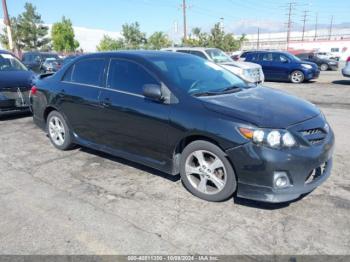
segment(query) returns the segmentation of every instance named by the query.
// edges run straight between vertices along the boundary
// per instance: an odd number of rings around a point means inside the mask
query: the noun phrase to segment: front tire
[[[225,153],[218,147],[209,142],[200,140],[191,143],[183,150],[180,162],[180,170],[181,178],[186,188],[194,195],[204,200],[215,202],[218,202],[226,200],[232,196],[236,189],[237,185],[235,174],[231,164],[226,157]]]
[[[47,126],[46,126],[49,137],[51,142],[57,149],[62,150],[68,150],[72,148],[73,146],[71,134],[70,130],[63,116],[57,111],[52,111],[49,115],[47,119]]]
[[[304,82],[305,78],[304,73],[302,71],[296,70],[292,72],[290,76],[290,81],[293,83],[299,84]]]

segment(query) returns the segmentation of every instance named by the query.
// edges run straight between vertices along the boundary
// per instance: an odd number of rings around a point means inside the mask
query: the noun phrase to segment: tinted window
[[[143,94],[143,86],[146,84],[158,84],[158,82],[141,66],[136,63],[130,61],[113,59],[111,60],[108,78],[108,87],[114,89],[128,92],[138,94]]]
[[[246,56],[246,60],[249,61],[258,61],[259,59],[259,53],[248,53]]]
[[[77,83],[99,86],[101,85],[104,71],[105,64],[105,60],[103,59],[88,59],[86,60],[79,61],[74,65],[74,69],[72,74],[71,81]]]
[[[276,62],[284,63],[289,61],[289,60],[285,55],[276,53],[277,54],[273,54],[273,61]]]
[[[263,53],[262,60],[263,61],[273,61],[273,57],[272,53],[265,53],[264,55]]]
[[[189,54],[192,53],[188,50],[177,50],[176,52]]]
[[[191,54],[194,55],[195,55],[204,59],[207,59],[207,57],[205,56],[206,55],[199,51],[191,51]]]

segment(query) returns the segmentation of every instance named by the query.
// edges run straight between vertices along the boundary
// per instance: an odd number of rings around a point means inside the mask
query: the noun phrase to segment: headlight
[[[312,66],[308,64],[302,64],[303,67],[307,69],[312,69]]]
[[[285,130],[275,130],[265,129],[243,128],[239,128],[239,130],[242,136],[252,141],[257,144],[264,145],[274,148],[285,147],[292,147],[296,145],[297,144],[295,139],[291,133]]]

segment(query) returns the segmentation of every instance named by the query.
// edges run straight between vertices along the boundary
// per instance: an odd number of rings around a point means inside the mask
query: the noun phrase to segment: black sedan
[[[200,198],[210,201],[222,201],[230,197],[236,191],[238,196],[246,198],[270,202],[281,202],[293,200],[304,194],[312,191],[329,177],[331,171],[334,140],[334,134],[320,110],[312,104],[282,92],[259,86],[249,85],[222,67],[198,57],[181,53],[130,51],[131,52],[99,53],[80,57],[64,67],[53,76],[39,80],[33,89],[31,99],[35,123],[45,130],[56,149],[65,150],[76,144],[96,149],[146,165],[174,175],[180,173],[184,184],[189,191]]]
[[[303,61],[312,62],[318,65],[319,69],[322,71],[332,70],[337,71],[339,67],[339,62],[335,60],[331,59],[322,58],[318,57],[318,55],[314,53],[303,53],[295,55]]]
[[[29,92],[30,92],[35,74],[27,69],[15,56],[8,52],[0,50],[0,118],[2,115],[23,112],[29,111]]]

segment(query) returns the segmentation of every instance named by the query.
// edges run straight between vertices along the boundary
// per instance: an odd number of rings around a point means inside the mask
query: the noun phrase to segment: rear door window
[[[88,85],[97,86],[102,86],[103,77],[104,75],[105,63],[105,59],[101,58],[91,58],[89,59],[81,60],[74,64],[74,68],[72,68],[72,72],[66,72],[68,73],[67,78],[69,78],[70,77],[70,82]]]
[[[262,61],[266,62],[270,62],[273,61],[273,54],[271,53],[264,53],[262,56]]]

